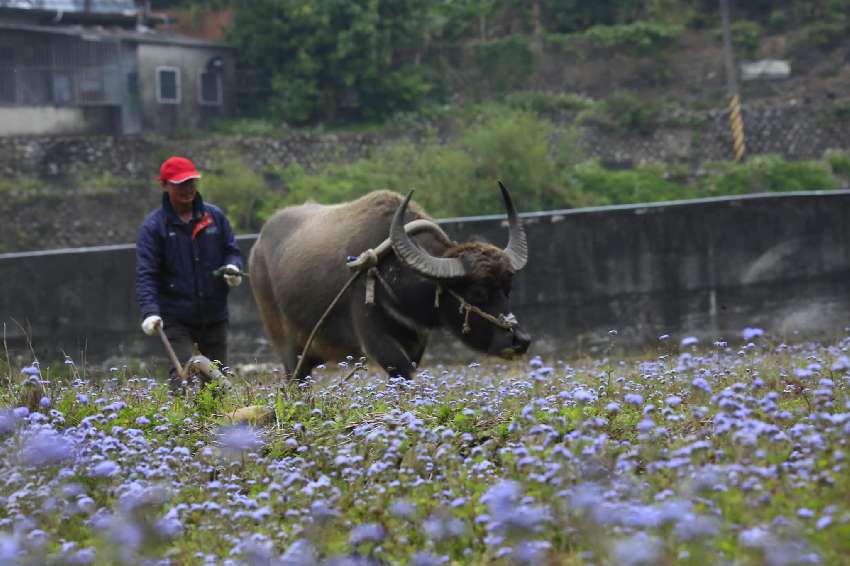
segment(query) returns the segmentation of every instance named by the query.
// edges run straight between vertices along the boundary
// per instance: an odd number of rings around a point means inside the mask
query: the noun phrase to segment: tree
[[[421,68],[415,64],[418,47],[423,43],[429,21],[428,2],[413,0],[254,0],[250,3],[236,4],[231,39],[239,49],[241,65],[261,74],[271,88],[265,93],[270,105],[283,119],[297,123],[324,120],[369,118],[414,106],[429,90]]]

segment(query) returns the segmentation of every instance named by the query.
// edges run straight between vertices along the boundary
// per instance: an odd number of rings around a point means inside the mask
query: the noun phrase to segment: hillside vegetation
[[[249,78],[245,110],[258,118],[219,124],[220,133],[274,135],[277,123],[386,132],[389,142],[366,158],[309,171],[297,165],[257,171],[227,159],[205,185],[212,197],[228,206],[242,229],[255,230],[275,208],[309,199],[335,203],[377,188],[418,189],[417,198],[437,217],[498,212],[498,200],[492,198],[496,178],[513,186],[524,209],[534,210],[772,191],[838,188],[847,184],[848,154],[841,147],[815,161],[787,162],[777,155],[754,156],[748,163],[635,163],[627,170],[612,170],[576,144],[582,128],[592,127],[623,138],[649,136],[662,126],[690,121],[695,139],[702,125],[690,112],[725,106],[717,3],[699,0],[644,0],[584,2],[502,0],[331,2],[262,0],[232,4],[235,16],[230,35]],[[848,47],[842,43],[850,21],[850,0],[824,0],[813,2],[734,2],[733,38],[739,57],[777,56],[791,59],[796,68],[819,58],[835,62]],[[806,74],[786,85],[787,96],[841,88],[850,74],[834,70],[831,76]],[[813,119],[848,120],[850,104],[831,98]],[[776,98],[776,93],[757,85],[745,85],[745,101]],[[702,66],[711,79],[691,74],[688,66]],[[556,67],[576,69],[572,77]],[[243,193],[227,190],[237,184]]]
[[[157,204],[151,173],[165,155],[188,153],[204,167],[203,195],[227,209],[240,232],[255,232],[276,208],[310,199],[336,203],[376,189],[417,190],[416,197],[437,218],[499,212],[496,179],[511,187],[523,211],[792,190],[837,189],[850,183],[850,40],[850,0],[732,2],[734,45],[739,59],[780,58],[791,62],[792,77],[780,82],[741,82],[748,151],[745,163],[731,163],[731,138],[727,138],[727,102],[717,1],[711,0],[452,0],[275,0],[196,2],[154,1],[154,9],[179,7],[195,14],[212,9],[229,9],[235,15],[228,33],[238,57],[240,116],[172,140],[147,135],[138,153],[117,159],[106,172],[101,164],[36,162],[27,169],[17,163],[0,185],[12,238],[0,243],[0,251],[132,241],[143,211]],[[252,149],[279,143],[287,149],[257,159]],[[756,109],[769,109],[756,124],[752,119]]]

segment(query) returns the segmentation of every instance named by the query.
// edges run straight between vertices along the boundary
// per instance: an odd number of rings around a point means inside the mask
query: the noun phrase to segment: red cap
[[[171,183],[178,184],[190,179],[199,179],[201,176],[197,171],[193,163],[189,159],[182,157],[172,156],[161,164],[159,180],[166,181]]]

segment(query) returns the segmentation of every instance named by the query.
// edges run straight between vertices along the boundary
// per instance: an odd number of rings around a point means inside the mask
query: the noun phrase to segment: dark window
[[[74,102],[73,80],[70,72],[58,71],[53,74],[53,102],[58,105],[70,104]]]
[[[81,70],[78,75],[79,79],[79,94],[80,102],[103,102],[106,98],[103,69],[95,67]]]
[[[159,103],[180,103],[180,88],[179,69],[171,67],[161,67],[157,69],[157,98]]]
[[[14,104],[16,100],[15,74],[13,65],[14,61],[14,49],[10,46],[0,46],[0,103]]]
[[[202,71],[200,74],[200,103],[208,105],[218,105],[222,104],[222,80],[221,73],[217,71]]]

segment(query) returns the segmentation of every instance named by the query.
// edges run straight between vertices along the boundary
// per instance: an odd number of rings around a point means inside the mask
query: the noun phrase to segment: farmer
[[[136,244],[136,292],[143,319],[142,330],[146,335],[157,336],[161,327],[165,330],[179,361],[184,364],[192,354],[192,344],[196,342],[202,354],[225,365],[227,361],[228,294],[230,288],[241,284],[242,259],[229,222],[222,210],[203,201],[197,187],[201,176],[188,158],[174,156],[163,162],[160,169],[159,182],[163,190],[161,207],[150,213],[141,225]],[[175,391],[182,386],[176,368],[170,367],[171,386]],[[212,273],[221,266],[225,267],[223,278]]]

